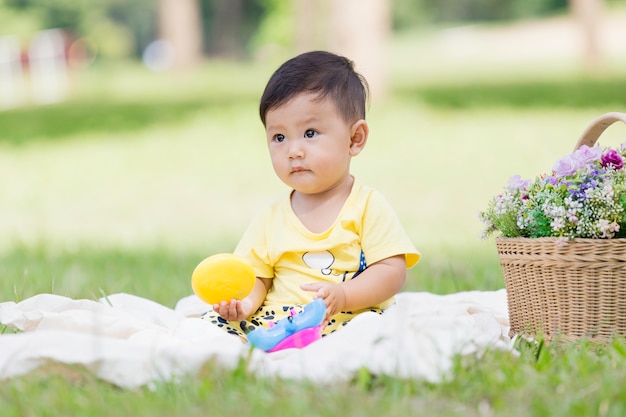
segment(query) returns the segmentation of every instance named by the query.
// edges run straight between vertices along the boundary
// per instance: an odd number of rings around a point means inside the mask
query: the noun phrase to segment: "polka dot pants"
[[[269,327],[269,322],[275,322],[281,319],[289,316],[292,309],[297,313],[303,312],[304,307],[300,304],[285,306],[263,306],[247,320],[239,321],[227,321],[211,309],[202,315],[201,318],[222,329],[228,333],[238,336],[243,340],[247,341],[246,335],[258,327]],[[322,332],[322,337],[330,334],[342,327],[348,324],[350,320],[363,311],[358,313],[348,312],[342,312],[334,315],[324,328]],[[377,309],[364,310],[382,314],[382,310]]]

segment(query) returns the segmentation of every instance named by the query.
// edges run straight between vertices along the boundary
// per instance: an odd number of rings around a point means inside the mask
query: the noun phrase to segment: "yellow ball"
[[[202,300],[210,304],[215,304],[224,301],[229,302],[233,299],[241,300],[245,297],[252,291],[255,281],[255,273],[252,267],[242,258],[233,254],[225,253],[211,256],[200,262],[193,272],[191,282],[194,293]]]

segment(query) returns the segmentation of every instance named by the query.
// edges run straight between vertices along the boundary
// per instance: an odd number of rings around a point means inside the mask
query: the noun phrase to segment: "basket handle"
[[[586,145],[590,147],[594,146],[601,134],[612,124],[618,121],[626,122],[626,113],[614,112],[610,112],[602,115],[595,119],[585,130],[582,134],[575,147],[574,151],[583,145]]]

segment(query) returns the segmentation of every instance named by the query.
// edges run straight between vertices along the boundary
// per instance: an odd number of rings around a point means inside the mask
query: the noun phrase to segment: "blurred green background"
[[[626,1],[537,1],[467,0],[459,1],[407,0],[358,2],[346,10],[335,10],[329,1],[291,2],[251,0],[155,1],[95,0],[89,3],[60,0],[0,0],[0,43],[19,45],[20,72],[0,51],[0,96],[5,95],[0,116],[0,300],[19,300],[41,292],[92,298],[108,293],[129,292],[170,305],[191,292],[189,275],[199,261],[214,253],[231,251],[257,208],[287,191],[272,171],[258,114],[258,99],[271,72],[286,59],[308,48],[326,48],[347,54],[362,68],[371,57],[384,76],[375,79],[369,112],[370,138],[366,151],[353,161],[353,174],[387,195],[424,259],[411,271],[406,290],[443,292],[504,287],[493,240],[481,240],[478,213],[515,173],[529,178],[548,171],[557,159],[570,151],[587,124],[604,112],[626,110]],[[44,103],[37,99],[35,61],[28,62],[29,47],[40,31],[61,27],[67,48],[63,77],[51,83],[64,89]],[[381,45],[363,53],[356,41],[374,26],[350,26],[353,51],[332,41],[338,29],[326,25],[349,17],[383,21],[376,35]],[[172,25],[196,41],[185,61],[165,46],[151,62],[146,50],[156,39],[177,40]],[[184,3],[191,8],[195,31],[177,22],[163,23]],[[602,143],[615,145],[626,141],[626,126],[614,126],[602,136]],[[573,5],[595,3],[599,11],[594,23],[581,18]],[[389,12],[374,16],[364,5],[373,3]],[[313,4],[315,15],[300,18]]]

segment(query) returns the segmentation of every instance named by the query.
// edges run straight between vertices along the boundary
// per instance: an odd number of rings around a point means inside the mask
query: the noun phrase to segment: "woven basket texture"
[[[623,337],[626,333],[626,239],[572,239],[565,245],[555,238],[508,238],[498,237],[496,243],[505,281],[511,330],[509,335],[522,334],[534,337],[541,335],[547,340],[575,341],[584,338],[594,341],[606,341],[613,337]]]
[[[545,340],[574,341],[584,338],[603,342],[615,337],[626,337],[626,238],[604,239],[574,239],[564,242],[556,238],[515,238],[497,237],[496,245],[504,275],[511,329],[510,335],[522,334],[533,337],[542,336]],[[598,117],[584,131],[574,149],[584,145],[593,146],[607,127],[618,121],[626,122],[626,113],[611,112]]]

